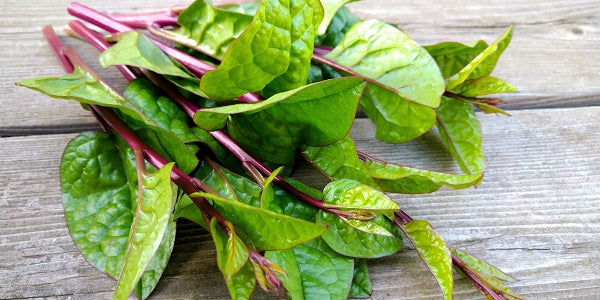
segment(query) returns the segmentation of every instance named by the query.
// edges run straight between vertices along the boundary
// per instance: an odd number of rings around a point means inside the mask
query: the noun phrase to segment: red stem
[[[54,31],[51,25],[48,25],[43,27],[42,31],[43,35],[52,49],[56,56],[60,61],[63,68],[66,73],[70,73],[74,72],[74,67],[70,60],[66,56],[63,51],[63,46]]]

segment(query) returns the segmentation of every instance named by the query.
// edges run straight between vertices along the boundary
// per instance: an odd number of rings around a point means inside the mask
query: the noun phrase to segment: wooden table
[[[600,70],[600,2],[596,0],[559,1],[489,1],[431,1],[369,0],[352,4],[352,10],[362,18],[377,18],[397,24],[420,43],[427,44],[448,40],[468,42],[478,39],[493,40],[510,24],[516,25],[513,42],[502,58],[494,74],[516,85],[522,93],[505,97],[512,117],[481,115],[487,166],[485,177],[480,187],[458,191],[443,189],[431,195],[413,196],[393,195],[402,208],[415,217],[427,219],[436,226],[449,243],[484,258],[521,280],[510,285],[515,291],[531,299],[569,298],[600,299],[600,109]],[[65,144],[79,132],[97,129],[94,119],[76,103],[52,99],[14,85],[15,81],[34,76],[63,74],[40,33],[42,25],[53,24],[58,31],[70,19],[65,10],[68,1],[32,0],[3,0],[0,6],[0,66],[0,137],[0,298],[108,298],[115,282],[85,261],[71,240],[64,220],[58,175],[60,156]],[[169,265],[153,296],[157,299],[221,299],[229,297],[215,263],[215,253],[210,236],[188,223],[179,226],[177,243]],[[374,291],[372,299],[427,299],[439,297],[440,291],[412,248],[392,256],[369,261]],[[458,170],[443,152],[429,150],[440,145],[433,135],[404,145],[387,145],[373,141],[370,121],[357,120],[353,133],[360,149],[385,159],[409,165],[450,172]],[[90,0],[83,3],[102,10],[121,11],[150,11],[176,4],[179,0],[161,1]],[[458,280],[455,289],[456,299],[479,299],[479,294],[464,280]],[[88,62],[95,62],[96,51],[79,41],[63,38],[65,42],[76,47]],[[124,86],[115,73],[104,72],[120,89]],[[272,298],[258,291],[256,299]],[[298,177],[308,178],[304,171]],[[310,178],[312,183],[324,183]]]

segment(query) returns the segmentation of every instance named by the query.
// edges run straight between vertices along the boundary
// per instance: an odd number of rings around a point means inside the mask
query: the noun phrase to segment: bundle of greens
[[[200,225],[212,235],[217,253],[217,263],[233,299],[249,299],[256,285],[294,299],[369,297],[371,290],[366,259],[392,255],[402,249],[403,237],[412,244],[437,281],[446,300],[452,297],[454,270],[469,279],[487,299],[520,299],[503,282],[514,280],[496,268],[464,252],[448,246],[427,221],[411,219],[386,193],[431,193],[443,186],[458,189],[480,184],[483,172],[482,134],[473,106],[487,113],[505,113],[496,106],[501,100],[484,95],[516,91],[510,84],[489,75],[511,39],[511,28],[491,45],[481,41],[468,45],[451,42],[422,47],[394,26],[375,20],[358,21],[344,5],[351,0],[268,0],[215,7],[201,0],[184,7],[154,13],[106,15],[77,3],[69,4],[69,13],[106,31],[93,31],[77,20],[68,24],[67,33],[90,42],[100,51],[100,65],[117,67],[129,83],[122,94],[113,90],[78,57],[71,47],[63,46],[49,26],[43,32],[69,75],[29,79],[17,83],[56,98],[78,101],[95,116],[104,131],[81,133],[66,146],[61,166],[61,182],[66,219],[74,242],[93,266],[117,279],[113,299],[126,299],[133,290],[141,299],[147,298],[161,277],[173,249],[177,219],[186,218]],[[358,108],[375,123],[377,140],[397,144],[417,138],[437,126],[441,140],[464,174],[446,174],[389,163],[357,151],[350,132]],[[331,180],[321,192],[287,176],[299,156]]]

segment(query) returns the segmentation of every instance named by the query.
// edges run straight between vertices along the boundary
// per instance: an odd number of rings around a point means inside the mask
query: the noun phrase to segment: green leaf
[[[160,74],[177,76],[187,78],[194,78],[176,66],[167,55],[162,52],[157,46],[144,35],[134,31],[117,34],[114,39],[118,42],[101,53],[99,57],[100,63],[104,68],[115,65],[127,65],[144,68]]]
[[[362,184],[358,181],[349,179],[341,179],[329,183],[324,189],[324,202],[326,202],[328,207],[338,208],[343,210],[362,211],[367,211],[372,212],[378,215],[388,214],[392,214],[399,209],[398,204],[392,200],[383,193],[367,185]]]
[[[471,175],[459,175],[442,173],[431,171],[407,167],[399,165],[366,159],[364,163],[369,170],[371,175],[383,191],[395,193],[413,194],[430,193],[436,191],[442,186],[447,186],[457,190],[479,184],[483,176],[482,172]]]
[[[266,98],[277,93],[294,89],[302,86],[306,84],[309,70],[313,53],[315,37],[319,25],[323,17],[323,8],[319,0],[311,0],[297,1],[292,0],[290,3],[291,22],[290,33],[291,42],[289,66],[285,72],[268,83],[262,93]]]
[[[367,20],[353,26],[339,45],[324,57],[326,57],[362,76],[372,85],[376,85],[392,92],[407,100],[434,108],[439,105],[440,97],[444,91],[444,80],[435,62],[425,49],[420,46],[397,28],[382,22],[374,20]]]
[[[437,111],[438,124],[437,125],[442,141],[458,164],[464,173],[471,174],[478,174],[483,172],[484,166],[484,159],[481,141],[481,127],[478,121],[471,105],[466,102],[446,97],[443,97],[442,103]]]
[[[177,23],[182,27],[173,31],[163,31],[171,34],[175,39],[186,46],[218,59],[222,59],[231,43],[246,29],[252,20],[252,16],[247,14],[235,12],[213,7],[202,0],[196,0],[189,7],[179,14]]]
[[[468,79],[477,78],[490,75],[493,70],[499,58],[510,42],[512,35],[512,25],[500,38],[484,50],[458,72],[447,79],[446,88],[447,90],[451,90]]]
[[[369,171],[358,157],[356,153],[356,148],[351,136],[347,136],[330,145],[319,147],[314,147],[306,146],[302,148],[302,153],[306,159],[328,177],[334,180],[343,179],[343,178],[356,180],[360,182],[376,188],[378,187],[376,183],[371,177]]]
[[[234,173],[219,165],[213,162],[204,162],[201,166],[195,176],[200,179],[205,184],[223,197],[229,200],[240,201],[246,204],[254,206],[260,206],[260,199],[262,191],[262,188],[252,181],[245,177]]]
[[[372,292],[370,280],[367,265],[366,259],[360,259],[356,258],[358,259],[354,259],[354,271],[352,285],[348,296],[351,298],[369,298]]]
[[[415,247],[420,257],[426,264],[438,282],[442,290],[445,299],[451,299],[453,286],[452,260],[450,251],[441,237],[431,226],[429,223],[423,220],[414,220],[403,226],[405,232],[407,236],[411,241]]]
[[[353,259],[341,255],[332,250],[322,239],[316,239],[288,250],[266,252],[265,256],[274,263],[286,270],[288,277],[279,275],[291,299],[346,299],[349,293],[353,272]]]
[[[467,253],[454,248],[450,248],[451,252],[453,253],[464,262],[471,268],[481,274],[488,276],[494,277],[498,279],[503,281],[514,282],[516,279],[508,275],[497,268],[489,264],[482,260]]]
[[[103,133],[90,132],[79,135],[68,144],[64,152],[60,170],[66,221],[73,240],[84,256],[99,270],[115,278],[121,273],[128,244],[128,240],[133,221],[137,195],[137,178],[131,148],[125,148],[122,144],[117,148],[113,137]],[[136,288],[136,293],[144,298],[152,291],[165,267],[173,247],[174,223],[170,222],[161,243],[143,274]],[[128,172],[133,172],[132,177],[128,176]]]
[[[168,226],[172,205],[173,191],[171,187],[170,175],[173,167],[173,163],[166,165],[155,173],[141,176],[142,180],[137,206],[131,228],[129,232],[128,244],[124,259],[124,264],[120,274],[114,291],[112,297],[114,299],[126,299],[136,286],[146,267],[159,247]]]
[[[236,234],[233,226],[229,226],[229,233],[226,233],[217,223],[216,218],[212,218],[210,225],[210,229],[217,252],[217,264],[224,277],[227,282],[231,281],[232,277],[246,265],[249,255],[249,251],[245,244]]]
[[[173,249],[175,240],[176,222],[170,221],[163,237],[163,241],[146,267],[135,289],[135,294],[142,299],[146,299],[154,289],[163,273],[167,265]]]
[[[219,5],[218,8],[224,10],[231,11],[244,14],[251,16],[254,16],[261,2],[259,1],[254,1],[252,2],[242,2],[238,4],[231,4]]]
[[[317,223],[329,226],[328,230],[321,236],[325,240],[330,247],[340,254],[353,257],[370,258],[381,257],[393,254],[400,250],[402,246],[402,242],[399,231],[385,218],[381,216],[367,222],[372,222],[386,230],[386,234],[373,234],[357,229],[350,225],[340,218],[334,215],[320,211],[317,215]]]
[[[350,77],[325,81],[309,85],[290,91],[281,93],[273,96],[267,100],[250,104],[239,104],[199,110],[194,117],[195,123],[207,130],[216,130],[223,127],[230,115],[229,129],[230,134],[242,147],[259,158],[278,164],[286,164],[292,161],[297,147],[304,144],[316,146],[330,144],[346,135],[352,125],[358,100],[364,87],[364,82],[358,78]],[[330,122],[333,118],[337,122]]]
[[[249,92],[259,91],[276,78],[286,73],[292,64],[292,69],[289,75],[299,73],[291,57],[293,51],[295,54],[298,46],[291,43],[301,40],[300,30],[314,27],[312,35],[307,32],[311,37],[307,42],[311,43],[317,26],[312,24],[320,22],[320,12],[313,10],[318,7],[316,0],[306,1],[276,0],[265,0],[259,7],[253,20],[241,35],[232,43],[223,57],[221,64],[217,69],[206,73],[202,78],[200,84],[201,89],[212,98],[219,99],[232,99]],[[308,51],[312,53],[312,46],[306,48],[301,44],[302,53]],[[305,84],[307,74],[302,74],[304,78],[299,84]],[[302,12],[296,15],[291,14],[297,12]],[[305,73],[309,70],[307,64]],[[309,3],[309,7],[303,7]],[[296,20],[296,16],[300,19]]]
[[[243,268],[234,275],[233,276],[230,281],[226,282],[230,295],[233,300],[245,300],[249,299],[253,292],[256,284],[255,276],[252,265],[249,260],[243,267]]]
[[[330,47],[334,47],[338,45],[343,39],[348,30],[355,24],[361,21],[356,17],[345,7],[341,7],[333,16],[325,33],[320,35],[315,38],[315,45],[318,45]],[[327,9],[325,9],[325,16],[321,24],[326,21],[327,15]],[[334,2],[338,0],[333,0]]]
[[[517,92],[516,88],[510,84],[500,79],[494,77],[488,76],[484,76],[474,79],[469,79],[465,81],[459,85],[454,89],[451,92],[467,97],[476,97],[491,94],[502,93],[506,93]]]
[[[217,209],[226,219],[231,221],[237,228],[241,228],[249,236],[256,246],[258,250],[276,250],[287,249],[293,247],[320,236],[326,229],[325,227],[309,222],[244,204],[240,202],[228,200],[211,194],[201,193],[196,194],[214,201]]]
[[[263,186],[263,190],[260,197],[261,208],[266,209],[267,209],[274,200],[275,196],[275,192],[274,188],[272,184],[273,180],[283,171],[283,167],[280,167],[274,171],[266,178],[262,184]]]
[[[180,218],[184,218],[197,224],[208,231],[210,231],[209,226],[205,221],[201,212],[188,195],[184,194],[181,196],[176,204],[174,211],[174,221]]]
[[[348,3],[357,1],[359,0],[320,0],[323,7],[324,15],[322,20],[318,28],[318,34],[321,35],[325,34],[330,25],[330,24],[338,10]]]
[[[43,93],[51,97],[69,100],[74,100],[86,104],[117,108],[128,124],[135,127],[136,134],[166,158],[175,161],[179,169],[186,173],[191,172],[198,163],[195,153],[196,148],[192,146],[187,146],[176,135],[160,126],[153,120],[144,114],[131,103],[102,82],[80,68],[76,68],[73,73],[59,77],[44,77],[25,80],[18,83],[18,84]]]
[[[448,78],[457,73],[489,46],[485,41],[478,41],[467,45],[455,42],[444,42],[424,47],[435,60],[441,71],[444,78]]]

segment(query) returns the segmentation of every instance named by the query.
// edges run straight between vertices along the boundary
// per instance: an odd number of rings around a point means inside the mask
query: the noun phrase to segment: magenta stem
[[[45,38],[51,47],[56,56],[61,63],[61,65],[66,73],[70,73],[74,72],[74,67],[70,60],[66,56],[63,51],[63,46],[54,31],[51,25],[43,26],[42,32]]]

